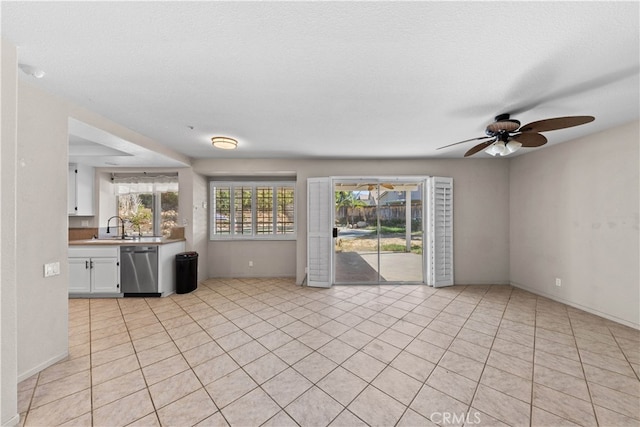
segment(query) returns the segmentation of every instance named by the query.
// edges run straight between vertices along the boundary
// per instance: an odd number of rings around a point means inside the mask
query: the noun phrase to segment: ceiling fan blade
[[[494,138],[489,141],[483,142],[473,147],[467,151],[464,155],[464,157],[468,157],[474,154],[487,148],[498,139]]]
[[[561,117],[536,121],[523,126],[519,130],[519,132],[542,132],[568,128],[588,123],[596,119],[592,116],[570,116],[568,117]]]
[[[485,139],[494,138],[491,136],[484,136],[482,137],[474,138],[462,141],[461,141],[451,144],[437,148],[437,150],[443,149],[446,148],[460,144],[472,141],[476,141]]]
[[[592,79],[567,85],[563,85],[562,89],[543,94],[526,102],[522,102],[502,109],[508,111],[513,115],[520,114],[530,110],[543,104],[549,104],[550,102],[599,89],[628,78],[632,76],[637,76],[640,68],[637,64],[627,68],[614,71],[608,74],[599,76]],[[555,70],[548,67],[549,64],[542,64],[540,66],[532,68],[515,87],[518,90],[508,95],[522,97],[522,85],[529,85],[532,79],[542,82],[546,80],[551,80],[554,76]],[[531,87],[531,95],[534,95],[539,88]],[[540,75],[546,75],[549,79],[540,79]]]
[[[522,133],[513,136],[509,138],[521,143],[523,147],[539,147],[547,143],[547,138],[539,133],[528,132],[526,133]]]

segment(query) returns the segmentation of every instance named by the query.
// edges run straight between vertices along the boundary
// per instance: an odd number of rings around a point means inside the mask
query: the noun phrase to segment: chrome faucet
[[[125,223],[124,219],[119,216],[115,215],[108,219],[106,233],[110,235],[110,221],[115,218],[120,220],[121,226],[121,239],[125,239]],[[116,221],[116,227],[117,225],[117,219]]]

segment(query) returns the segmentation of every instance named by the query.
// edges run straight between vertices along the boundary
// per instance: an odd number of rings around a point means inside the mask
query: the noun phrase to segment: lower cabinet
[[[78,246],[69,248],[69,294],[117,294],[121,293],[120,284],[120,272],[119,247],[93,247]]]

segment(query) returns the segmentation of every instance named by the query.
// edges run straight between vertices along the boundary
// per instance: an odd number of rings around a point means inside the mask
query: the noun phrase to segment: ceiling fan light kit
[[[229,137],[216,136],[211,138],[212,145],[217,148],[227,150],[232,150],[237,148],[238,141],[234,139]]]
[[[509,154],[513,153],[518,150],[522,147],[522,143],[518,142],[519,141],[512,140],[507,143],[505,147]]]
[[[505,142],[499,141],[489,146],[490,147],[485,150],[486,153],[491,155],[493,156],[500,155],[500,156],[504,155],[506,151],[506,147],[504,143]]]
[[[512,140],[505,144],[503,141],[499,141],[490,146],[484,151],[488,154],[495,156],[497,155],[504,156],[511,154],[517,151],[522,147],[522,143],[515,140]]]
[[[575,116],[561,117],[536,121],[520,127],[520,121],[511,119],[509,114],[502,114],[495,117],[495,121],[487,126],[485,132],[487,136],[469,139],[437,148],[441,149],[472,141],[483,141],[465,152],[464,157],[468,157],[481,151],[494,156],[498,155],[505,156],[514,153],[523,147],[528,148],[539,147],[547,143],[546,137],[539,133],[549,131],[568,128],[588,123],[596,119],[592,116]]]

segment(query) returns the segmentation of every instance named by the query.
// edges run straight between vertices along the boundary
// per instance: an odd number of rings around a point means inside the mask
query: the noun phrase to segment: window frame
[[[297,240],[297,205],[298,201],[296,181],[286,180],[265,181],[257,180],[252,181],[236,180],[209,180],[209,210],[208,214],[209,222],[209,241],[252,240]],[[236,227],[236,204],[235,195],[238,188],[250,188],[251,194],[251,234],[237,234]],[[293,232],[281,234],[277,233],[280,228],[278,220],[279,208],[278,188],[285,187],[292,189],[293,215]],[[271,219],[272,217],[272,233],[259,234],[258,214],[259,210],[258,197],[258,188],[270,187],[272,206]],[[229,195],[228,203],[229,207],[229,234],[222,234],[216,231],[217,224],[216,219],[217,211],[216,206],[217,200],[216,195],[217,189],[228,189]]]

